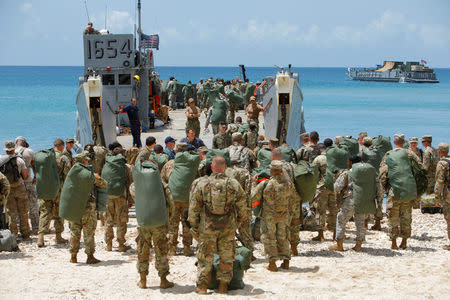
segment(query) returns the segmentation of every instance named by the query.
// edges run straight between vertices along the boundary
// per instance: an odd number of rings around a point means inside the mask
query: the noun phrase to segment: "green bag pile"
[[[36,152],[34,157],[36,170],[36,185],[37,195],[39,199],[43,199],[48,200],[55,199],[59,191],[60,187],[60,179],[59,179],[55,153],[53,149],[49,149],[47,150],[43,150]]]
[[[77,223],[81,222],[81,219],[87,205],[88,199],[94,185],[94,176],[92,166],[86,166],[77,162],[70,170],[65,180],[61,193],[59,207],[59,216],[69,221]]]
[[[314,164],[310,164],[305,161],[299,161],[297,166],[294,169],[294,180],[296,189],[301,198],[303,204],[304,203],[312,201],[315,195],[319,174],[318,167]]]
[[[351,156],[359,153],[359,145],[360,147],[358,140],[357,140],[353,138],[343,137],[338,138],[339,146],[345,147],[344,148],[347,150]]]
[[[334,185],[333,181],[334,175],[336,171],[348,168],[348,164],[349,152],[343,147],[333,145],[327,148],[326,152],[327,164],[325,180],[324,180],[326,188],[331,191],[334,191]]]
[[[179,202],[189,202],[189,192],[191,184],[195,180],[200,162],[200,156],[196,153],[182,152],[176,154],[174,164],[173,170],[169,179],[168,185],[172,196],[174,201]]]
[[[220,156],[224,157],[227,167],[231,167],[231,163],[229,151],[228,149],[210,149],[206,155],[206,164],[211,164],[214,157],[216,156]]]
[[[157,166],[152,162],[146,161],[142,163],[138,162],[133,168],[132,173],[135,190],[134,201],[135,199],[136,215],[137,221],[139,226],[154,228],[161,226],[167,223],[166,201],[163,188],[159,170]]]
[[[126,187],[126,165],[127,159],[120,154],[116,155],[107,154],[105,160],[105,164],[101,173],[101,177],[107,181],[107,186],[104,191],[109,195],[114,196],[120,196],[124,194]]]
[[[405,150],[400,149],[398,150],[389,152],[386,156],[386,162],[389,168],[388,175],[389,179],[389,183],[393,190],[395,197],[402,201],[410,201],[417,198],[417,189],[415,179],[413,175],[411,164],[407,154]]]
[[[392,146],[390,139],[390,137],[385,137],[381,135],[377,136],[379,137],[373,138],[372,142],[373,146],[379,149],[380,149],[382,158],[388,151],[389,151],[393,149]]]
[[[289,162],[297,163],[297,157],[295,152],[290,146],[286,145],[280,145],[282,146],[278,147],[280,149],[281,153],[282,160]]]
[[[376,170],[373,166],[368,163],[357,163],[352,165],[352,170],[348,172],[353,182],[353,190],[354,208],[355,214],[374,214],[376,210],[377,185],[376,180],[377,174]]]

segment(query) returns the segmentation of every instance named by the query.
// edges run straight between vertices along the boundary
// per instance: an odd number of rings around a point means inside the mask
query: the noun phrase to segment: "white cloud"
[[[129,12],[123,11],[112,10],[108,15],[107,18],[107,27],[110,31],[112,33],[132,33],[133,31],[133,25],[134,23],[132,18]],[[104,24],[100,24],[96,26],[96,29],[100,29],[103,28]]]
[[[22,4],[20,8],[22,11],[23,12],[27,12],[31,10],[32,8],[32,3],[25,3],[23,4]]]

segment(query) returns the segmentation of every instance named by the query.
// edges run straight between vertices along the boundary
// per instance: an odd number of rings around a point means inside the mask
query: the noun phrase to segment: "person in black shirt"
[[[132,98],[131,100],[131,104],[128,105],[124,107],[119,111],[124,112],[126,112],[128,116],[130,123],[131,135],[132,133],[133,139],[133,146],[139,147],[140,149],[142,145],[140,137],[141,131],[142,122],[139,118],[139,110],[136,104],[137,102],[136,98]]]

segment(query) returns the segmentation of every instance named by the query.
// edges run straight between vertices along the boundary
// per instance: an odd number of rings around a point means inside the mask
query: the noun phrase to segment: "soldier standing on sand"
[[[10,192],[10,186],[9,182],[7,178],[4,174],[0,172],[0,210],[1,208],[0,217],[0,228],[2,228],[3,229],[7,225],[3,222],[6,222],[5,217],[4,213],[3,215],[3,210],[6,205],[6,201]]]
[[[439,158],[436,150],[431,146],[432,140],[432,135],[426,135],[421,138],[422,144],[425,149],[423,153],[423,166],[427,173],[428,187],[426,193],[430,194],[434,192],[435,180],[436,166]]]
[[[195,132],[195,137],[199,138],[200,130],[200,123],[199,118],[201,114],[200,108],[196,106],[192,97],[188,101],[188,106],[186,107],[185,114],[187,118],[186,125],[186,130],[185,128],[186,133],[186,135],[189,129],[193,129]]]
[[[416,137],[411,137],[410,139],[409,137],[410,150],[416,154],[419,158],[422,163],[423,163],[423,150],[417,147],[418,145],[418,138]],[[413,207],[415,209],[421,208],[420,207],[420,203],[421,195],[417,195],[419,196],[414,200]]]
[[[244,145],[253,151],[257,148],[258,144],[258,130],[256,122],[253,120],[251,120],[249,124],[249,131],[245,132],[243,136]],[[255,155],[257,154],[255,151]]]
[[[213,149],[224,149],[229,147],[232,143],[231,135],[227,130],[227,123],[225,122],[220,122],[219,125],[219,132],[213,137],[212,146]]]
[[[247,205],[242,187],[235,179],[229,178],[224,174],[226,167],[225,159],[220,156],[215,156],[212,162],[211,168],[213,172],[211,176],[202,178],[191,192],[189,210],[188,220],[192,227],[192,231],[198,234],[198,249],[197,253],[198,265],[198,272],[196,293],[201,294],[207,294],[207,285],[210,279],[213,262],[213,253],[219,254],[220,262],[217,272],[217,278],[219,282],[218,293],[228,293],[228,285],[232,278],[233,266],[233,261],[235,257],[235,236],[237,225],[241,224],[247,217]]]
[[[444,217],[447,223],[447,233],[449,241],[450,239],[450,157],[448,157],[449,147],[448,143],[440,143],[438,146],[438,153],[440,160],[437,165],[436,170],[436,181],[435,194],[436,200],[441,201],[443,210]],[[446,250],[450,251],[450,243],[442,248]]]
[[[63,155],[67,156],[67,158],[69,158],[71,165],[72,166],[74,164],[72,152],[71,151],[74,146],[74,142],[75,142],[74,138],[66,138],[65,142],[66,144],[66,146],[63,152]]]

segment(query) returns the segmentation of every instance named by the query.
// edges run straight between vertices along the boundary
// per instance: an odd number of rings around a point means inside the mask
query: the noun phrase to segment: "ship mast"
[[[138,39],[139,45],[138,43],[139,54],[141,54],[141,2],[142,1],[138,0]]]

